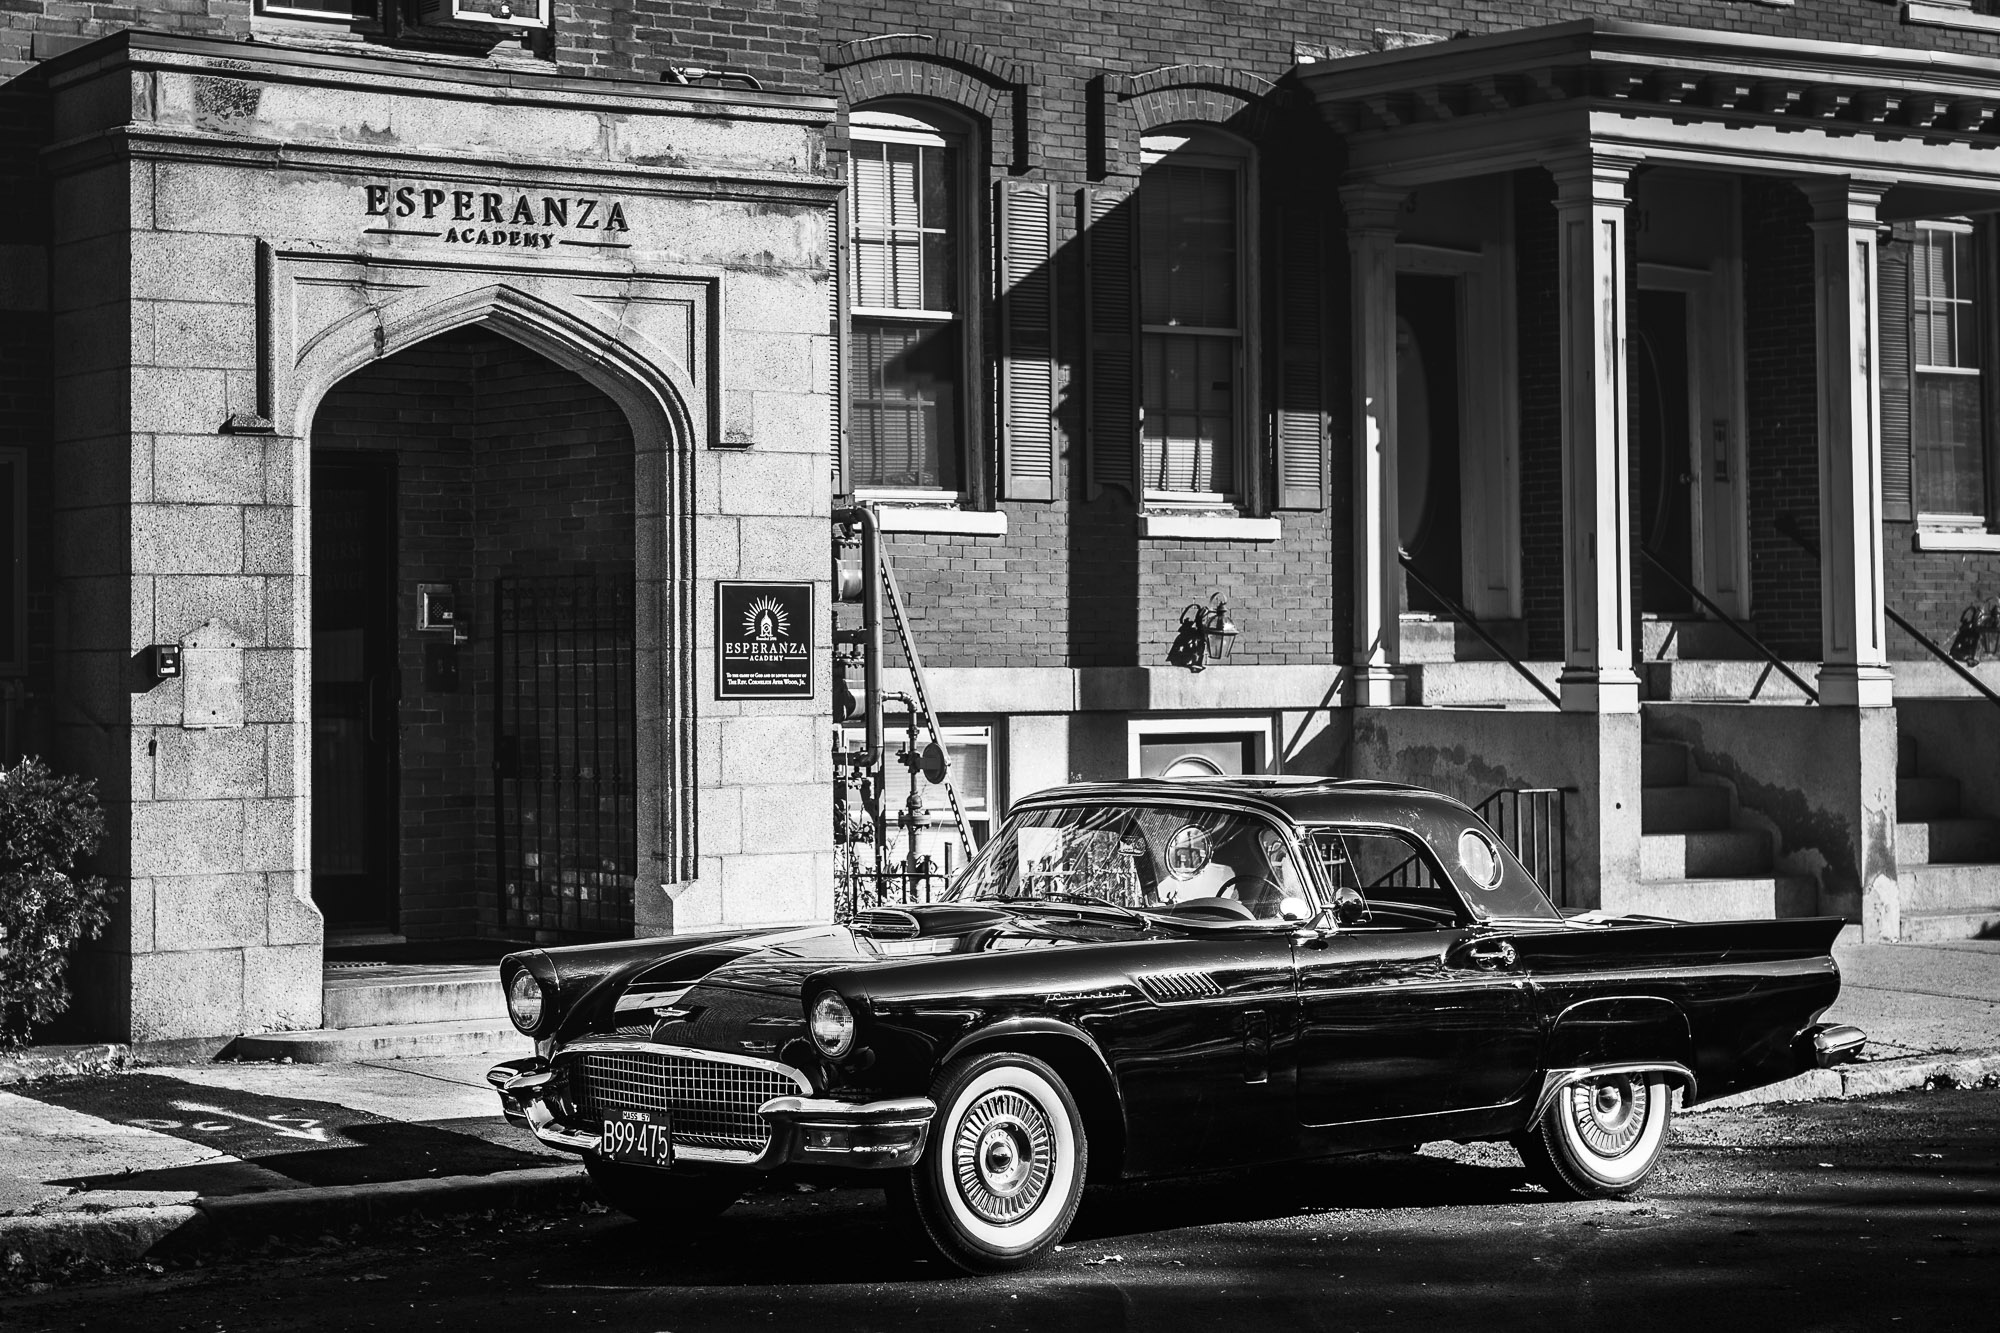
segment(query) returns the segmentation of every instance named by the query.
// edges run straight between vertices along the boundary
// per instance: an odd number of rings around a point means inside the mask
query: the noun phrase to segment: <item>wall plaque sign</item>
[[[774,698],[804,699],[813,697],[812,673],[813,596],[811,583],[718,582],[716,586],[716,686],[719,699]]]
[[[435,238],[455,245],[551,250],[559,246],[592,249],[630,249],[630,227],[622,200],[596,195],[548,194],[507,189],[474,189],[432,182],[381,181],[362,185],[363,216],[371,221],[364,234]]]

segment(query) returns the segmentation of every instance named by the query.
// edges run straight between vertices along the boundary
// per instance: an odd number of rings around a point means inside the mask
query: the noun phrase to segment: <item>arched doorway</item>
[[[330,930],[423,939],[483,937],[548,941],[629,936],[638,866],[639,769],[635,707],[635,451],[633,427],[615,401],[572,371],[485,327],[446,332],[355,371],[322,398],[311,425],[313,887]]]

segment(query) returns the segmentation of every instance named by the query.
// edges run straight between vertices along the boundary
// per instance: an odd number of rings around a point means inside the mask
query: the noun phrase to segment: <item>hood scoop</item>
[[[873,908],[858,911],[851,928],[855,933],[873,939],[912,939],[922,934],[922,926],[918,918],[909,911],[892,908]]]

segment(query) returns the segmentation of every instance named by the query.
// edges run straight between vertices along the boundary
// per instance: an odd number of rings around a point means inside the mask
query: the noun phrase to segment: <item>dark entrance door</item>
[[[393,929],[396,903],[397,690],[395,604],[394,459],[385,453],[317,456],[312,464],[313,804],[313,895],[331,929]]]
[[[495,581],[495,785],[502,929],[544,942],[629,938],[633,927],[633,893],[637,867],[636,754],[634,712],[634,589],[629,568],[615,574],[500,578]]]
[[[1401,542],[1424,581],[1448,597],[1463,600],[1460,468],[1459,282],[1451,276],[1400,274],[1397,279],[1397,367],[1398,499]],[[1407,582],[1407,601],[1411,610],[1445,613],[1448,609],[1415,581]]]
[[[1690,417],[1689,301],[1685,291],[1641,290],[1638,294],[1638,336],[1632,368],[1632,387],[1636,398],[1637,438],[1633,458],[1638,471],[1638,511],[1635,524],[1640,542],[1685,583],[1693,584],[1693,542],[1691,426]],[[1679,584],[1661,574],[1650,562],[1641,561],[1641,611],[1665,615],[1692,614],[1694,602]]]

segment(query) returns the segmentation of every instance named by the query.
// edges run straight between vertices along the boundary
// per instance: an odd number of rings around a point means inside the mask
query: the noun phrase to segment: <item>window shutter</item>
[[[1274,432],[1277,508],[1319,510],[1327,504],[1325,477],[1324,359],[1321,232],[1315,211],[1295,204],[1281,212],[1280,327],[1280,352]]]
[[[843,209],[837,201],[827,212],[827,294],[829,325],[828,383],[830,463],[834,494],[843,494],[852,489],[843,483],[847,474],[845,436],[847,388],[843,378],[846,347],[844,287],[841,278],[843,263]]]
[[[1911,243],[1903,240],[1891,240],[1881,244],[1878,260],[1878,353],[1882,462],[1883,516],[1888,521],[1913,520],[1912,434],[1911,429]]]
[[[1137,501],[1140,493],[1136,478],[1138,421],[1135,367],[1137,343],[1135,211],[1130,190],[1086,186],[1082,193],[1088,363],[1085,382],[1085,408],[1090,489],[1092,499],[1108,486],[1121,487]]]
[[[1053,297],[1053,194],[1046,183],[1006,180],[999,184],[999,294],[1001,341],[1002,495],[1011,500],[1054,500],[1055,492]]]

